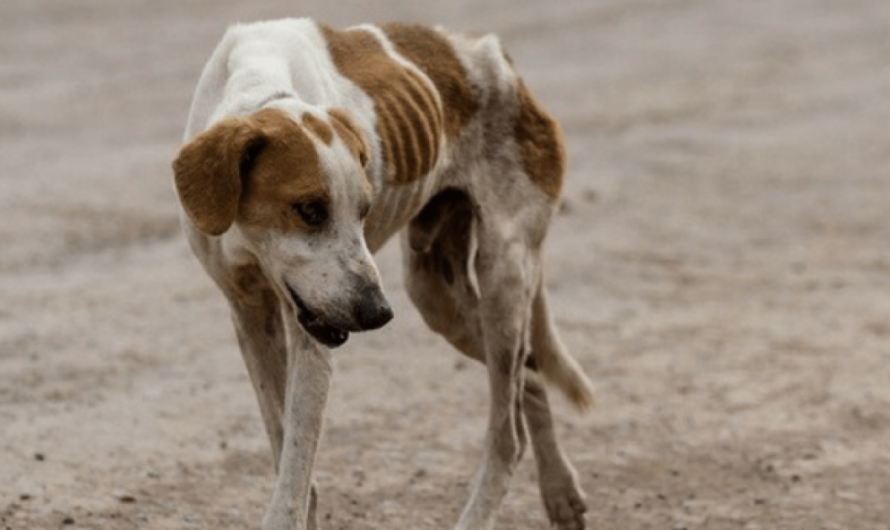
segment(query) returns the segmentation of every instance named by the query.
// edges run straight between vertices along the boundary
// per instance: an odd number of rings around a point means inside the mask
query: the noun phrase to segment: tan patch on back
[[[399,184],[409,183],[426,175],[435,164],[439,154],[440,140],[443,134],[456,135],[464,121],[460,116],[452,116],[445,97],[446,109],[444,118],[432,90],[420,76],[391,58],[372,35],[364,31],[337,31],[327,27],[322,27],[333,60],[340,72],[367,93],[374,101],[377,118],[377,130],[382,142],[384,163],[392,183]],[[437,49],[427,36],[418,44],[423,53],[405,54],[408,59],[418,62],[417,66],[431,77],[435,86],[442,91],[436,80],[446,82],[443,78],[454,74],[449,62],[438,63],[430,57],[431,49]],[[401,52],[407,35],[397,32],[402,38],[392,41]],[[467,80],[457,64],[460,79]]]
[[[450,137],[457,136],[462,128],[472,117],[478,109],[478,103],[463,67],[450,43],[441,33],[423,26],[398,23],[389,23],[381,26],[399,53],[420,68],[430,79],[438,90],[444,109],[446,134]]]
[[[546,113],[534,100],[524,83],[520,81],[517,94],[518,114],[514,132],[523,166],[531,181],[554,200],[559,197],[564,178],[566,156],[560,128],[557,122]]]
[[[244,182],[239,211],[239,219],[246,225],[261,225],[266,228],[275,228],[288,231],[308,229],[299,216],[291,212],[290,205],[299,202],[318,200],[327,202],[329,194],[321,168],[318,154],[312,140],[306,131],[280,109],[264,109],[251,116],[250,121],[259,131],[265,143]]]
[[[306,112],[301,116],[302,125],[326,145],[330,145],[333,138],[333,133],[330,125],[310,113]]]

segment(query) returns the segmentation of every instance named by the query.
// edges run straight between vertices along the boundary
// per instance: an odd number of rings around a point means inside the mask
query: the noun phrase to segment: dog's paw
[[[545,494],[544,503],[552,528],[559,530],[582,530],[586,527],[584,515],[587,510],[586,502],[583,495],[573,483],[572,486],[549,491]]]

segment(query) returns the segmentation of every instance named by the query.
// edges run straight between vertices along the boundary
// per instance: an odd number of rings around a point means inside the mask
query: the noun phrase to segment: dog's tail
[[[592,386],[576,360],[570,355],[557,334],[549,309],[546,292],[541,280],[532,305],[532,320],[531,341],[533,366],[554,386],[559,389],[574,407],[581,412],[589,410],[594,403]]]

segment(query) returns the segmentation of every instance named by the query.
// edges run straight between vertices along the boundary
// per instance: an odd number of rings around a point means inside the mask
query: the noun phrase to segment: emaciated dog
[[[428,325],[463,353],[485,364],[490,380],[491,404],[483,459],[457,529],[491,529],[512,473],[529,441],[534,451],[544,505],[552,525],[563,530],[584,528],[585,503],[575,472],[556,441],[544,380],[548,381],[581,410],[593,402],[589,382],[559,340],[550,315],[542,275],[542,245],[563,185],[565,157],[559,125],[536,103],[494,35],[476,39],[412,24],[363,25],[340,31],[302,18],[230,27],[207,64],[195,92],[182,148],[173,164],[184,229],[194,253],[226,297],[272,447],[277,474],[273,497],[262,522],[264,530],[316,528],[316,496],[312,474],[332,372],[331,349],[346,343],[349,333],[379,328],[393,318],[371,254],[401,231],[406,290]]]

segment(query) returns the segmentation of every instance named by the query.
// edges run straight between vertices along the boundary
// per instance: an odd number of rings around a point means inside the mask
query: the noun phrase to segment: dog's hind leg
[[[525,448],[527,439],[521,411],[523,366],[528,350],[531,307],[532,280],[537,278],[530,252],[522,243],[513,243],[492,235],[489,240],[477,240],[484,231],[467,194],[457,190],[445,190],[431,200],[409,227],[403,243],[406,260],[406,290],[428,325],[465,354],[484,363],[488,368],[491,391],[491,407],[483,462],[475,479],[470,498],[456,527],[462,530],[490,529],[494,524],[498,508],[507,490],[511,475]]]
[[[560,530],[579,530],[584,528],[584,513],[586,509],[583,492],[578,484],[576,472],[560,447],[555,432],[544,379],[548,380],[567,397],[574,406],[582,410],[592,405],[592,391],[589,383],[573,358],[567,353],[558,336],[550,315],[544,286],[541,280],[532,307],[531,357],[526,365],[530,368],[525,381],[524,410],[530,433],[536,463],[541,494],[551,524]]]
[[[510,480],[526,446],[527,436],[522,414],[524,389],[525,363],[530,351],[529,344],[532,296],[534,292],[538,266],[536,253],[520,240],[512,240],[492,226],[485,226],[485,221],[481,221],[479,252],[476,262],[480,291],[479,312],[485,363],[488,371],[490,391],[490,407],[484,454],[470,497],[457,525],[458,529],[488,529],[493,527],[498,509],[507,491]]]
[[[447,189],[434,197],[403,234],[402,241],[406,292],[428,326],[464,354],[484,363],[485,359],[481,328],[478,315],[478,284],[470,277],[475,222],[473,206],[465,192],[453,189]]]
[[[437,195],[409,226],[403,239],[407,292],[428,325],[464,354],[487,365],[492,379],[492,423],[500,429],[490,427],[486,456],[472,497],[458,528],[483,528],[491,524],[510,475],[526,444],[525,420],[536,461],[542,498],[550,520],[560,530],[583,528],[584,496],[578,485],[575,472],[557,443],[548,398],[544,384],[545,379],[562,391],[575,406],[582,409],[593,403],[590,385],[559,339],[549,312],[537,250],[518,245],[513,255],[482,244],[478,245],[481,261],[477,262],[474,250],[480,221],[467,194],[457,190],[447,190]],[[491,343],[507,345],[492,350]],[[478,281],[473,276],[477,266],[480,272]],[[500,301],[491,302],[496,293],[501,295]],[[489,313],[488,320],[483,319],[484,310]]]
[[[407,236],[403,239],[406,257],[406,289],[428,325],[464,353],[483,362],[487,366],[491,392],[491,405],[483,460],[474,482],[470,497],[456,527],[462,530],[491,529],[515,468],[528,442],[522,414],[524,363],[529,351],[532,296],[538,276],[537,255],[521,240],[512,240],[477,216],[468,195],[458,190],[447,190],[434,197],[409,227]]]
[[[538,469],[542,496],[550,521],[560,529],[583,528],[583,495],[577,484],[574,470],[558,446],[547,396],[540,371],[545,367],[547,377],[580,408],[590,403],[589,385],[574,361],[563,348],[549,315],[535,250],[520,250],[528,258],[499,256],[496,266],[512,267],[515,284],[500,284],[508,298],[501,303],[510,307],[497,310],[495,323],[486,327],[488,331],[500,328],[500,316],[520,310],[512,331],[505,330],[503,337],[514,347],[497,360],[504,372],[492,388],[492,398],[503,400],[499,411],[492,410],[492,421],[508,422],[501,434],[489,435],[489,448],[470,502],[458,528],[483,528],[491,524],[510,475],[526,444],[523,414],[527,423]],[[435,197],[411,224],[403,238],[407,292],[428,325],[464,354],[490,366],[487,344],[484,338],[480,286],[491,286],[484,293],[497,292],[496,282],[483,273],[482,281],[474,280],[470,272],[475,265],[473,250],[478,220],[469,197],[458,190],[446,190]],[[538,278],[537,289],[527,283],[530,278]],[[504,398],[504,378],[511,394]],[[500,435],[499,449],[491,447]],[[536,292],[533,301],[528,300],[529,292]],[[512,305],[517,293],[521,303]],[[505,412],[512,418],[502,419]]]
[[[577,474],[561,449],[555,434],[551,412],[546,389],[539,373],[531,371],[526,374],[524,393],[524,411],[528,426],[535,459],[541,496],[551,525],[559,530],[581,530],[585,527],[584,516],[586,509],[585,498],[577,480]]]

